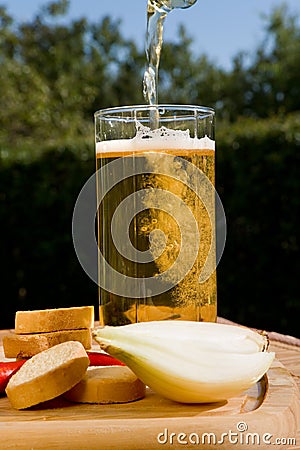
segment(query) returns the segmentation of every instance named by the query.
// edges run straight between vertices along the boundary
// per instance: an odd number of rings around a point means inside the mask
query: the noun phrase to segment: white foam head
[[[206,136],[199,138],[195,137],[191,139],[189,130],[182,131],[170,129],[163,127],[153,130],[138,123],[136,127],[137,131],[135,137],[131,139],[123,139],[103,141],[96,143],[96,152],[99,153],[143,151],[150,150],[170,150],[174,149],[191,150],[196,149],[215,150],[215,141]]]

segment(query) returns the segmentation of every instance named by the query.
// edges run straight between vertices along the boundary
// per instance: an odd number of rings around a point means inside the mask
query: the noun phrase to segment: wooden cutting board
[[[275,360],[266,376],[252,388],[242,395],[221,403],[198,405],[185,405],[169,401],[148,390],[145,399],[133,403],[114,405],[90,405],[70,403],[61,397],[28,410],[18,411],[12,409],[6,397],[0,397],[0,449],[73,449],[123,449],[134,450],[166,448],[237,449],[247,448],[256,449],[271,448],[269,442],[275,446],[275,439],[284,439],[282,446],[276,444],[276,448],[296,448],[288,439],[295,439],[299,422],[300,413],[298,388],[290,373],[281,362]]]

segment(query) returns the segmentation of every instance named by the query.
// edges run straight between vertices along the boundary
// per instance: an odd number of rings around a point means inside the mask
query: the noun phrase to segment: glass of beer
[[[95,112],[97,213],[99,315],[100,325],[121,325],[143,321],[169,320],[215,321],[217,316],[215,194],[215,152],[214,129],[215,114],[211,108],[186,105],[138,105],[104,109]]]

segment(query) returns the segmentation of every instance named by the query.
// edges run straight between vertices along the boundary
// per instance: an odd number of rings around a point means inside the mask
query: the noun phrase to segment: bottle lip
[[[137,118],[141,118],[142,113],[144,112],[146,116],[154,111],[157,111],[161,117],[177,117],[191,116],[195,117],[200,116],[214,116],[215,112],[213,108],[205,106],[192,105],[186,104],[157,104],[153,105],[134,105],[111,107],[98,110],[94,114],[94,118],[126,119],[130,120],[131,119],[136,120]]]

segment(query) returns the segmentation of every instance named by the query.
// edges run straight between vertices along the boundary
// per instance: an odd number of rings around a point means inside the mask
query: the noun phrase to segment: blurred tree
[[[249,71],[249,81],[252,87],[252,97],[249,102],[252,110],[256,115],[263,117],[274,114],[295,111],[300,109],[300,81],[299,77],[300,59],[300,29],[297,23],[298,18],[288,13],[287,4],[274,10],[270,17],[265,17],[266,23],[266,38],[256,53],[255,59]]]
[[[8,16],[4,8],[0,9],[0,52],[1,74],[0,94],[4,101],[0,119],[5,131],[0,138],[15,142],[17,137],[26,136],[40,140],[70,139],[86,134],[86,123],[91,122],[93,113],[98,109],[130,102],[142,103],[142,69],[144,61],[143,54],[137,50],[136,44],[129,40],[125,40],[120,34],[118,21],[114,22],[107,16],[98,23],[88,24],[84,18],[65,24],[58,24],[57,17],[67,14],[69,1],[61,0],[50,4],[30,21],[16,25],[12,18]],[[140,91],[136,89],[137,84],[141,86]]]
[[[265,23],[265,37],[253,56],[242,52],[234,58],[232,71],[226,74],[222,81],[219,99],[223,99],[221,105],[224,111],[220,110],[221,116],[230,120],[234,120],[241,115],[264,118],[273,116],[275,114],[281,114],[300,110],[300,85],[299,81],[300,59],[300,36],[299,17],[289,13],[287,5],[274,9],[270,16],[264,17]]]
[[[44,133],[43,128],[49,126],[50,121],[48,108],[51,97],[48,85],[43,80],[38,73],[28,65],[6,58],[1,61],[0,80],[1,101],[0,116],[0,139],[8,143],[12,147],[21,141],[22,139],[29,138],[34,134],[36,139],[44,137]]]

